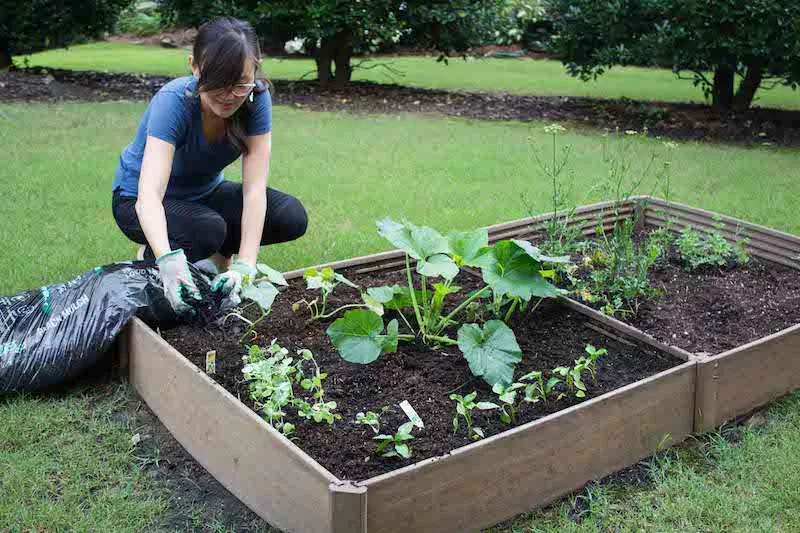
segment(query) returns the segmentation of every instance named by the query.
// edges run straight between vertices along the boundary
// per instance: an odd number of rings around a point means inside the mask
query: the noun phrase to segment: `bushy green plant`
[[[158,3],[151,1],[137,1],[122,11],[117,22],[117,31],[120,33],[137,35],[138,36],[147,36],[159,33],[162,29],[162,24],[161,15],[158,10]]]
[[[741,112],[749,108],[759,87],[781,84],[797,89],[800,77],[800,4],[794,0],[719,0],[700,2],[693,0],[630,0],[611,2],[598,2],[594,0],[545,0],[545,7],[552,16],[558,37],[552,43],[553,51],[562,57],[570,73],[585,80],[596,78],[614,65],[638,64],[671,67],[678,75],[689,73],[694,81],[720,110]]]
[[[741,239],[737,245],[732,244],[723,237],[718,228],[704,235],[688,225],[674,242],[683,266],[690,271],[696,271],[711,267],[722,267],[747,264],[749,260],[749,251],[744,247],[745,239]]]

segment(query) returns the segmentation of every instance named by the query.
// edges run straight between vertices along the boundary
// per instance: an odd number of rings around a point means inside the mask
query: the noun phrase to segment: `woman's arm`
[[[173,144],[152,136],[148,136],[146,142],[139,182],[137,199],[135,209],[142,228],[156,258],[170,251],[166,220],[163,204],[163,200],[170,175],[175,149]]]
[[[243,156],[242,168],[243,180],[243,210],[241,223],[242,231],[238,259],[252,266],[256,266],[264,226],[267,208],[267,185],[271,152],[271,133],[248,137],[248,153]]]

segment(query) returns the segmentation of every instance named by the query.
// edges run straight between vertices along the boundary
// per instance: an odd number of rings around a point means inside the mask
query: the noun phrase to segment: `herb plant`
[[[683,266],[691,271],[696,271],[711,267],[724,267],[732,265],[741,265],[749,263],[749,253],[744,246],[746,239],[740,239],[736,247],[724,238],[720,232],[723,224],[717,224],[716,229],[711,231],[705,236],[688,226],[682,231],[680,237],[676,239],[675,244]]]
[[[489,402],[475,402],[478,393],[474,391],[464,396],[456,394],[452,394],[448,397],[456,403],[456,415],[453,420],[454,434],[458,431],[459,423],[459,417],[463,417],[467,426],[468,438],[476,440],[485,436],[483,430],[479,427],[473,427],[472,411],[475,409],[484,410],[500,409],[499,405]]]
[[[383,407],[380,412],[367,411],[366,413],[362,412],[357,413],[355,422],[358,424],[367,425],[372,429],[374,433],[378,434],[380,429],[380,416],[387,411],[389,407]]]
[[[374,453],[380,453],[386,449],[381,455],[384,457],[395,457],[410,458],[413,452],[406,442],[413,439],[412,431],[414,426],[412,422],[407,422],[399,427],[397,431],[394,435],[377,435],[372,439],[381,441]]]

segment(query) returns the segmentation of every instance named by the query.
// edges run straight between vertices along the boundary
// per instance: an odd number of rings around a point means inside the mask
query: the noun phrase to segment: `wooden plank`
[[[709,358],[701,362],[702,367],[698,372],[698,387],[702,393],[697,399],[697,409],[700,414],[697,431],[712,430],[737,416],[745,414],[786,394],[800,388],[800,324],[743,346]]]
[[[338,480],[270,426],[260,417],[184,357],[139,320],[135,318],[130,327],[130,380],[135,389],[174,437],[213,477],[257,514],[275,526],[288,531],[330,533],[332,512],[329,485]]]
[[[677,211],[691,215],[699,215],[711,221],[716,216],[726,223],[735,226],[739,225],[745,227],[751,232],[773,237],[781,241],[790,242],[800,246],[800,237],[771,228],[743,220],[702,209],[675,202],[667,202],[661,199],[655,197],[651,199],[648,211],[654,212],[660,210],[667,209]]]
[[[367,521],[369,533],[475,531],[544,505],[574,490],[654,454],[663,440],[669,436],[669,444],[680,442],[692,431],[696,370],[693,361],[536,421],[461,448],[442,458],[435,458],[362,482],[368,489]]]
[[[330,484],[331,504],[331,533],[367,533],[367,487],[350,482],[343,481]]]
[[[629,337],[645,343],[646,344],[676,357],[684,361],[689,361],[695,358],[695,355],[681,348],[663,343],[650,335],[642,331],[616,319],[603,314],[579,302],[563,296],[559,296],[559,301],[563,304],[586,315],[596,321],[607,325],[615,330],[623,333]]]

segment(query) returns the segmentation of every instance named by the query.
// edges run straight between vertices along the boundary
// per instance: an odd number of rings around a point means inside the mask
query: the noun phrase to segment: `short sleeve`
[[[269,89],[254,95],[254,99],[252,111],[249,118],[247,129],[247,136],[253,136],[261,135],[271,131],[272,113],[272,108],[271,95]]]
[[[183,138],[187,125],[187,118],[185,106],[183,99],[178,93],[171,91],[161,91],[155,95],[151,102],[149,116],[147,124],[147,135],[155,137],[175,145]]]

